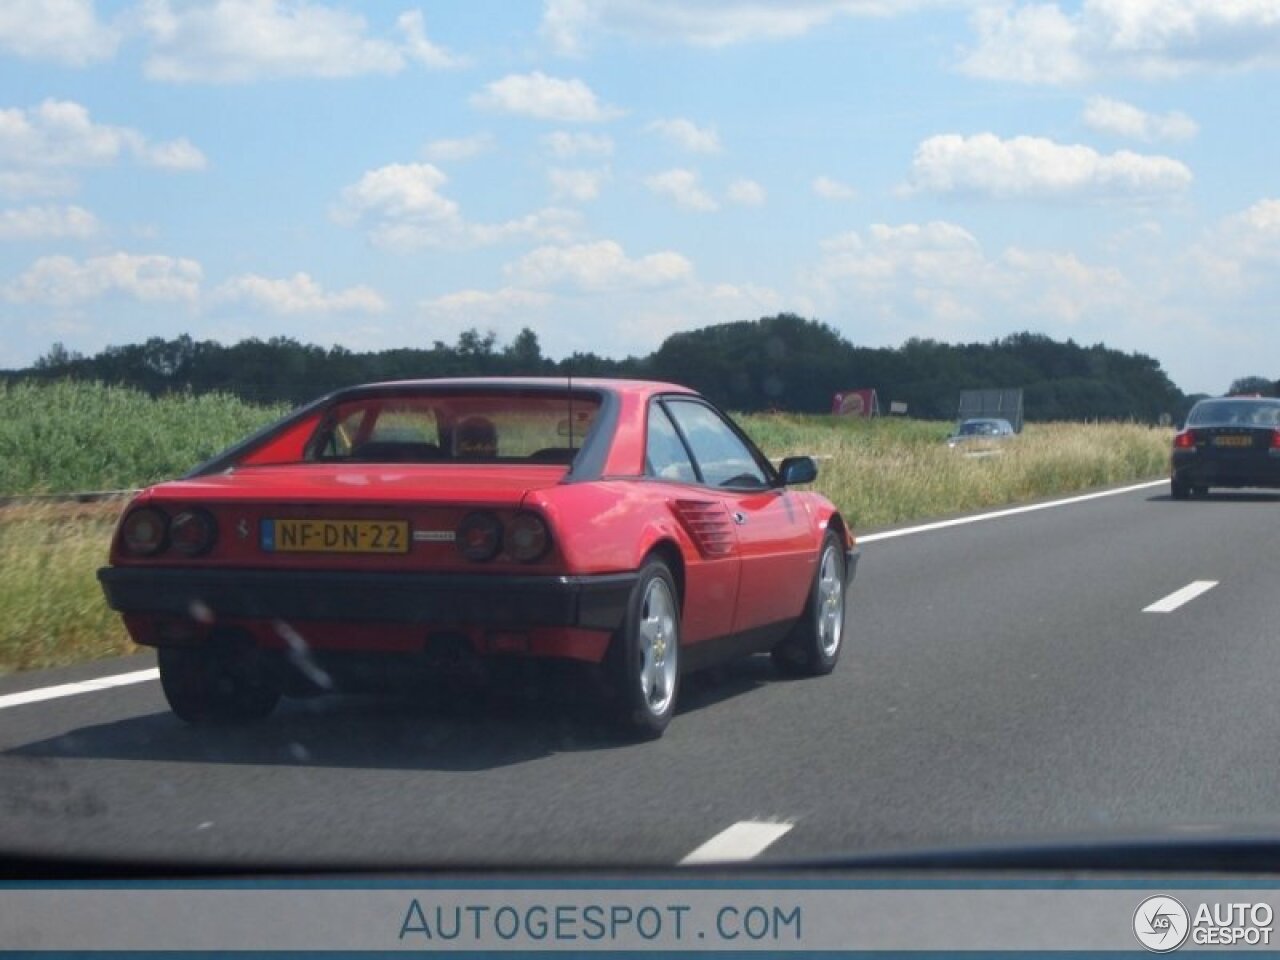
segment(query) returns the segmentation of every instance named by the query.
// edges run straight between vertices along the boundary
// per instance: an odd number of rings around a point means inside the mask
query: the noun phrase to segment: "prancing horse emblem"
[[[241,518],[237,526],[237,530],[239,537],[243,540],[248,538],[249,534],[249,527],[246,519]]]

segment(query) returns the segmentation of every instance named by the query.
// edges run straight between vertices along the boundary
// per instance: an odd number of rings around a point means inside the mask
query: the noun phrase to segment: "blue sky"
[[[1239,375],[1280,376],[1274,314],[1280,295],[1280,160],[1276,119],[1280,0],[1088,0],[1082,3],[891,0],[583,0],[353,3],[292,0],[4,0],[0,23],[0,367],[27,365],[57,341],[82,352],[179,333],[225,341],[278,335],[359,350],[428,345],[475,326],[506,340],[529,325],[552,357],[583,349],[610,356],[647,353],[674,331],[788,311],[825,321],[858,345],[899,345],[911,336],[970,342],[1024,330],[1153,354],[1183,390],[1221,392]]]

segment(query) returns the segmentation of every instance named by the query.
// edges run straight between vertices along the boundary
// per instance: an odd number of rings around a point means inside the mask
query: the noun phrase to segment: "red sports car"
[[[378,678],[463,681],[517,665],[573,662],[606,679],[604,703],[629,732],[660,735],[675,710],[679,676],[739,655],[768,650],[785,673],[825,675],[839,658],[845,625],[845,594],[859,559],[853,532],[831,503],[819,494],[788,489],[816,479],[813,459],[793,456],[775,468],[732,421],[698,394],[677,385],[617,380],[459,379],[375,384],[345,389],[307,405],[178,479],[146,489],[124,511],[99,581],[136,642],[157,647],[162,686],[173,711],[187,722],[245,720],[266,717],[282,696],[356,687]]]

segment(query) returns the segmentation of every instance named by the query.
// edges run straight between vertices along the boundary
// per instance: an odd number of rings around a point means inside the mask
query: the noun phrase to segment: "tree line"
[[[386,380],[484,375],[603,376],[665,380],[694,387],[725,408],[744,411],[826,412],[836,391],[875,387],[883,407],[894,401],[907,404],[910,416],[946,420],[955,417],[961,390],[1023,387],[1027,420],[1134,419],[1153,423],[1165,416],[1179,419],[1193,402],[1174,385],[1152,357],[1025,332],[984,343],[950,344],[915,337],[896,348],[856,347],[828,325],[789,313],[673,334],[649,356],[615,359],[580,352],[556,361],[544,356],[536,333],[526,327],[508,344],[499,344],[494,333],[467,329],[451,345],[438,340],[429,347],[362,352],[304,344],[290,338],[252,339],[229,345],[182,336],[108,348],[93,356],[79,355],[57,343],[29,369],[2,372],[4,379],[91,380],[132,386],[156,395],[174,392],[228,392],[250,401],[299,403],[350,384]]]

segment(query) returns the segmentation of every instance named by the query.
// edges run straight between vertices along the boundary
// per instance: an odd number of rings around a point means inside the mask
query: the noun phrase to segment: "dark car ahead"
[[[1203,399],[1193,407],[1182,430],[1174,438],[1171,460],[1171,494],[1174,499],[1185,499],[1193,495],[1206,495],[1211,487],[1280,487],[1280,399],[1245,397]]]

